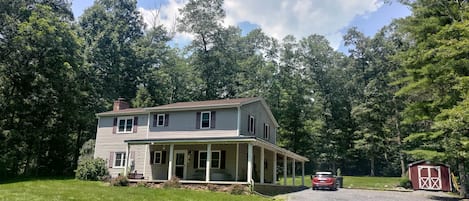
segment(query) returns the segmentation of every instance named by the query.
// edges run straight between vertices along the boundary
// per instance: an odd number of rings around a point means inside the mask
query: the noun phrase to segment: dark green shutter
[[[196,169],[198,168],[198,151],[194,151],[194,158],[193,156],[194,159],[193,168]]]
[[[220,169],[225,169],[226,157],[226,151],[224,150],[221,151],[220,165]]]

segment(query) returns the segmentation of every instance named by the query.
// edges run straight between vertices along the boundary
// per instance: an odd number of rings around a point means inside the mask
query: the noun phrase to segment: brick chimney
[[[119,98],[115,101],[114,102],[113,107],[113,111],[117,111],[127,109],[129,108],[129,104],[123,100],[126,100],[123,98]]]

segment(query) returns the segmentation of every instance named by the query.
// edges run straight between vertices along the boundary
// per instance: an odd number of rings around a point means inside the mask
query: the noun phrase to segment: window
[[[133,117],[119,117],[118,120],[118,132],[116,133],[131,133],[133,130]]]
[[[125,166],[126,154],[125,152],[115,152],[114,163],[114,167],[117,168],[121,168]]]
[[[269,139],[270,135],[270,125],[268,124],[264,124],[264,139]]]
[[[155,151],[154,154],[154,164],[161,164],[162,160],[162,152],[160,151]]]
[[[249,114],[248,131],[249,133],[254,134],[255,132],[255,120],[254,116],[250,115]]]
[[[211,168],[220,168],[221,154],[221,152],[219,151],[212,151],[211,164]],[[200,151],[199,154],[199,163],[198,168],[205,168],[206,166],[207,156],[207,152],[205,151]]]
[[[157,127],[165,126],[165,114],[158,114],[157,117]]]
[[[201,117],[200,128],[205,129],[210,128],[211,118],[211,112],[207,111],[208,112],[201,112]]]

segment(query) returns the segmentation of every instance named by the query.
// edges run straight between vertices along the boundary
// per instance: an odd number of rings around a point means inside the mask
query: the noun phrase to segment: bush
[[[111,180],[111,182],[110,182],[112,186],[128,186],[129,182],[127,178],[128,177],[121,176],[119,176]]]
[[[100,158],[93,159],[87,158],[79,161],[77,169],[75,170],[76,178],[82,180],[88,180],[95,181],[102,180],[109,174],[107,169],[105,160],[104,160]]]
[[[238,195],[245,194],[247,191],[245,186],[237,184],[231,186],[231,190],[230,193],[236,195]]]
[[[163,187],[166,188],[180,188],[181,185],[179,181],[181,180],[178,177],[174,176],[172,178],[164,183],[163,182]]]
[[[407,189],[411,189],[412,187],[412,183],[409,178],[405,177],[404,177],[402,178],[401,178],[400,182],[399,187],[402,187]]]

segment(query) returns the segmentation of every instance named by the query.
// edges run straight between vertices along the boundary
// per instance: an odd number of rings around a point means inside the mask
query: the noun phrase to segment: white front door
[[[440,166],[418,166],[419,185],[419,189],[434,190],[441,190],[442,188],[441,177],[441,173]]]
[[[187,154],[187,150],[175,150],[174,157],[175,161],[175,165],[173,171],[175,176],[181,179],[186,179],[186,174]]]

